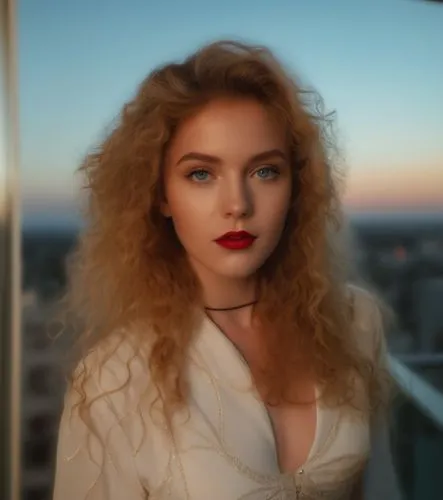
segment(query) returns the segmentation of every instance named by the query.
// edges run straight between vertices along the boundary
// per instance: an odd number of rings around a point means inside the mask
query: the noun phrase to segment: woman
[[[88,156],[82,168],[89,194],[88,224],[72,264],[69,294],[71,311],[81,322],[82,358],[72,375],[60,428],[54,500],[142,499],[365,499],[365,475],[377,499],[395,499],[394,482],[384,422],[386,395],[385,351],[379,310],[370,294],[348,284],[344,257],[339,255],[337,239],[341,217],[330,148],[325,135],[327,120],[308,106],[311,93],[302,90],[267,50],[228,41],[208,45],[179,64],[169,64],[153,72],[141,85],[135,99],[124,107],[119,123],[97,151]],[[387,460],[382,481],[372,470],[373,461]]]

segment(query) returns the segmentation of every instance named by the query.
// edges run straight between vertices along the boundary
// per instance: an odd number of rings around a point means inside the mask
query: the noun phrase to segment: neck
[[[257,300],[256,281],[255,276],[242,279],[234,279],[217,276],[211,276],[205,275],[199,277],[202,289],[202,305],[206,308],[208,314],[215,317],[225,316],[237,323],[245,325],[251,322],[254,304]]]
[[[233,280],[224,279],[222,280],[212,280],[208,283],[202,283],[203,293],[203,302],[206,307],[216,309],[230,309],[247,304],[252,303],[256,301],[256,286],[255,279]]]
[[[210,307],[206,306],[205,309],[209,311],[223,312],[236,310],[254,306],[254,305],[259,301],[255,300],[250,302],[229,307],[219,308]]]
[[[217,324],[221,327],[228,325],[232,327],[240,327],[243,329],[249,329],[253,326],[254,320],[253,312],[254,308],[254,304],[253,304],[243,306],[243,307],[225,310],[220,310],[206,309],[206,314]]]

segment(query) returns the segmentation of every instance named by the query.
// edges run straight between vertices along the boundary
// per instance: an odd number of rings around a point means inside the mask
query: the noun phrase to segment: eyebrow
[[[218,164],[223,163],[220,157],[197,152],[189,152],[181,157],[178,161],[177,165],[187,161],[194,160],[201,161],[209,163]],[[282,159],[286,161],[288,160],[287,156],[282,150],[278,149],[273,149],[264,151],[255,155],[249,159],[248,163],[253,163],[266,160],[277,157]]]

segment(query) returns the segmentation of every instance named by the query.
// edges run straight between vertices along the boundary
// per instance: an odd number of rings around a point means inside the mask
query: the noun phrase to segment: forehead
[[[285,127],[280,123],[273,112],[257,101],[250,99],[220,99],[212,101],[203,107],[199,112],[188,118],[180,125],[170,146],[168,155],[172,161],[178,156],[185,154],[190,151],[196,151],[213,155],[224,158],[254,155],[262,151],[276,148],[285,149],[286,145],[286,136]]]

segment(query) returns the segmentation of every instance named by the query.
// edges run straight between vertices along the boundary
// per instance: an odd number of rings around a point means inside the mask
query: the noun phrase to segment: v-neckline
[[[319,389],[317,385],[314,386],[315,398],[315,411],[316,417],[314,437],[307,456],[301,465],[296,470],[290,471],[283,471],[279,462],[278,445],[277,439],[272,418],[268,409],[257,389],[253,381],[252,374],[248,363],[243,355],[237,347],[227,336],[217,324],[205,313],[203,313],[203,322],[207,324],[209,329],[213,331],[222,341],[227,348],[238,361],[242,371],[247,379],[253,392],[252,396],[257,403],[258,407],[262,413],[272,438],[275,455],[279,474],[283,476],[290,476],[302,472],[307,469],[317,450],[320,433],[322,413],[319,403]]]

